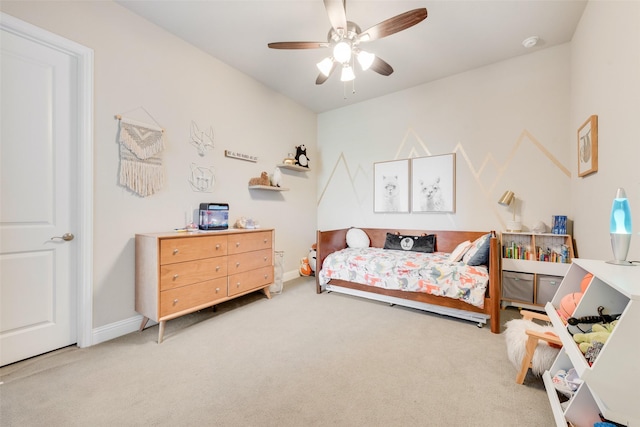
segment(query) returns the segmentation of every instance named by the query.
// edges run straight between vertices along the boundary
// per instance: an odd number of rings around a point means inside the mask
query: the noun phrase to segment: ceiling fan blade
[[[427,18],[427,8],[420,8],[409,11],[388,19],[373,26],[359,34],[360,41],[369,41],[379,39],[393,34],[411,27],[417,24]]]
[[[268,47],[274,49],[307,49],[324,48],[329,46],[329,43],[325,42],[313,42],[295,41],[293,42],[276,42],[268,43]]]
[[[346,34],[347,29],[347,25],[345,0],[324,0],[324,4],[331,24],[335,31],[340,34],[339,29],[342,29],[342,34]]]
[[[320,85],[324,83],[333,73],[337,67],[338,63],[334,62],[331,69],[330,68],[329,74],[325,76],[323,73],[319,73],[319,74],[316,80],[316,85]]]
[[[370,65],[370,69],[384,76],[387,76],[393,73],[393,68],[385,61],[376,56],[371,66]]]

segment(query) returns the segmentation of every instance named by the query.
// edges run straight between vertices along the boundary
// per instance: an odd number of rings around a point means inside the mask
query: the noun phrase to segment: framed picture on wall
[[[409,160],[399,160],[374,163],[374,213],[405,213],[409,212]]]
[[[455,212],[455,186],[456,158],[455,153],[425,157],[411,159],[412,212],[443,213],[451,213]]]
[[[597,115],[591,115],[578,130],[577,135],[578,163],[578,176],[582,177],[598,171],[598,124]]]

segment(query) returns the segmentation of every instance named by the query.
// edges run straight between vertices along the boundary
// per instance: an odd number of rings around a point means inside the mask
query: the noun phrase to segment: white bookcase
[[[542,375],[557,425],[591,426],[600,421],[600,413],[605,419],[627,426],[640,426],[640,351],[640,266],[618,266],[595,260],[575,259],[551,302],[546,304],[545,309],[563,343],[563,347],[551,369]],[[589,364],[574,341],[568,328],[574,330],[574,326],[566,326],[556,311],[563,296],[580,291],[580,284],[586,273],[592,273],[593,277],[574,313],[574,317],[597,315],[599,305],[605,308],[604,314],[621,314],[619,321],[593,364]],[[567,371],[573,367],[583,382],[567,405],[563,407],[551,379],[560,368]],[[590,326],[582,325],[585,330]]]
[[[567,272],[574,255],[573,240],[571,235],[565,235],[545,233],[511,232],[501,232],[502,254],[501,267],[503,293],[501,297],[501,304],[503,308],[509,305],[541,311],[553,295],[560,282]],[[558,256],[562,251],[563,246],[567,255],[563,259]],[[550,288],[550,282],[555,288]],[[553,278],[553,282],[548,281]],[[510,273],[518,273],[514,275]]]

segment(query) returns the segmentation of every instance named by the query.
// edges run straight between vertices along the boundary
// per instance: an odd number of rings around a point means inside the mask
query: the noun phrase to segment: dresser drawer
[[[236,274],[229,276],[228,294],[231,296],[264,286],[273,283],[273,266],[266,266],[258,269]]]
[[[217,278],[227,276],[227,256],[218,257],[178,263],[162,265],[160,269],[160,290],[162,291]]]
[[[272,265],[272,261],[273,251],[270,249],[264,249],[264,250],[232,255],[228,255],[228,274],[233,274],[247,271],[266,266]]]
[[[227,236],[206,236],[202,237],[190,237],[163,239],[160,243],[160,264],[167,264],[194,260],[226,255],[227,253]]]
[[[229,236],[228,251],[229,254],[234,254],[270,248],[272,247],[272,231],[263,231],[261,232],[255,232],[232,235]]]
[[[193,308],[227,297],[227,277],[216,279],[181,287],[175,288],[160,292],[160,319],[166,316],[186,310],[194,311]]]

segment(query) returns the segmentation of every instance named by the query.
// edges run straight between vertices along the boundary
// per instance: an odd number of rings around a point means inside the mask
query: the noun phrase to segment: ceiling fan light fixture
[[[351,58],[351,47],[349,43],[343,40],[336,44],[333,50],[333,56],[335,59],[337,61],[344,64],[349,62]]]
[[[355,79],[355,75],[352,67],[348,65],[344,65],[342,69],[341,77],[341,81],[344,82],[351,81]]]
[[[333,67],[333,59],[329,57],[326,57],[320,62],[316,64],[316,65],[319,70],[323,75],[328,77]]]
[[[369,52],[364,51],[360,51],[357,56],[358,61],[363,71],[365,71],[369,69],[373,63],[374,59],[375,59],[375,55]]]

